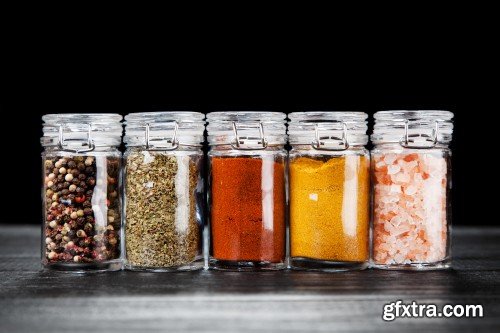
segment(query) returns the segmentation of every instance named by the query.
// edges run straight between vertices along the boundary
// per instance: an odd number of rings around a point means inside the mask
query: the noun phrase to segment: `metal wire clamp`
[[[311,141],[311,145],[314,149],[319,150],[343,151],[348,149],[350,145],[347,139],[347,130],[348,132],[347,126],[345,122],[341,122],[342,124],[342,137],[328,136],[320,136],[318,124],[315,124],[315,140]],[[330,140],[334,140],[338,142],[338,146],[327,146],[325,141],[325,139]]]
[[[64,137],[64,133],[63,124],[59,125],[58,146],[61,150],[69,152],[78,153],[92,152],[95,148],[95,145],[93,140],[91,136],[92,130],[91,124],[87,124],[88,127],[87,136],[86,140],[76,139],[65,139]],[[83,149],[72,149],[65,147],[66,143],[71,141],[74,142],[81,142],[82,146],[86,146],[89,148]]]
[[[427,149],[434,148],[438,141],[439,131],[439,120],[435,121],[434,127],[430,136],[426,134],[409,134],[409,126],[410,120],[405,118],[404,123],[404,135],[399,142],[400,145],[405,148]],[[425,142],[431,142],[431,145],[411,145],[411,143],[415,143],[414,137],[420,137],[425,138]]]
[[[150,129],[152,125],[146,122],[145,129],[145,138],[146,150],[174,150],[179,147],[179,143],[177,139],[177,135],[179,126],[178,127],[178,122],[174,120],[175,121],[165,122],[164,123],[174,123],[174,129],[173,134],[171,138],[163,137],[150,137]],[[166,141],[172,146],[156,146],[152,144],[152,141]]]
[[[238,132],[238,125],[240,129],[254,129],[255,126],[248,124],[241,124],[237,125],[236,122],[232,122],[234,137],[235,138],[233,142],[231,142],[231,146],[235,149],[242,150],[262,150],[268,148],[268,143],[265,138],[263,126],[262,122],[259,122],[258,126],[259,132],[259,138],[247,136],[248,137],[239,137]],[[257,145],[254,146],[248,146],[248,145],[253,142]],[[242,145],[247,145],[247,148],[242,146]]]

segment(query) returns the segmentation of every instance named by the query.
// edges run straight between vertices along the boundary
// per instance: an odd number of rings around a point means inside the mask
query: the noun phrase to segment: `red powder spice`
[[[217,260],[282,262],[285,257],[285,199],[284,164],[273,160],[248,157],[212,157],[211,222],[212,256]]]

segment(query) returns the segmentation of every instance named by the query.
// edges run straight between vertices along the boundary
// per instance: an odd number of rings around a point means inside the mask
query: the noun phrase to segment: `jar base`
[[[114,260],[112,261],[99,262],[91,263],[77,263],[65,262],[47,263],[43,265],[44,269],[65,273],[81,274],[94,273],[101,273],[106,272],[117,271],[122,270],[123,264],[121,260]]]
[[[221,260],[210,258],[209,261],[209,269],[219,270],[224,271],[272,271],[283,270],[287,268],[285,261],[276,263],[265,261],[241,261]]]
[[[442,261],[430,263],[419,263],[397,264],[381,264],[371,263],[370,267],[372,268],[386,270],[397,270],[416,271],[439,270],[443,270],[451,268],[451,259],[447,259]]]
[[[300,257],[291,257],[290,260],[290,265],[291,269],[296,270],[314,271],[321,272],[341,272],[355,270],[362,270],[368,268],[368,261],[360,262],[344,262],[338,261],[322,260]]]
[[[134,265],[126,263],[124,266],[125,270],[141,272],[156,272],[160,273],[164,272],[168,273],[169,272],[183,272],[200,270],[204,268],[204,263],[203,259],[202,259],[183,265],[174,266],[168,267],[153,267]]]

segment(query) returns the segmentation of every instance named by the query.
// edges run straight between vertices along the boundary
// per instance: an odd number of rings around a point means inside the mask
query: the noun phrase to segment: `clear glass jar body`
[[[316,150],[309,145],[294,145],[289,155],[290,232],[290,267],[296,269],[326,271],[338,271],[367,268],[369,259],[369,223],[370,203],[369,152],[363,147],[351,147],[343,151],[323,150]]]
[[[79,153],[67,151],[54,146],[46,148],[42,154],[43,186],[42,191],[43,213],[42,263],[45,268],[75,272],[104,271],[120,270],[122,268],[121,249],[121,153],[118,149],[110,147],[96,147],[93,151]]]
[[[450,266],[451,250],[451,217],[450,213],[451,153],[447,146],[439,143],[432,147],[424,149],[412,148],[406,148],[398,143],[376,144],[372,152],[373,221],[372,265],[377,268],[388,269],[404,269],[417,270],[446,268]]]
[[[203,268],[203,220],[204,184],[202,176],[203,152],[198,148],[180,146],[174,150],[148,150],[143,147],[128,147],[124,155],[125,173],[125,243],[126,253],[125,268],[131,270],[154,271],[179,271],[194,270]]]
[[[268,147],[263,150],[235,150],[229,145],[214,146],[209,153],[210,179],[209,205],[210,209],[210,253],[209,266],[214,269],[229,270],[276,270],[286,268],[286,162],[287,152],[282,147]]]

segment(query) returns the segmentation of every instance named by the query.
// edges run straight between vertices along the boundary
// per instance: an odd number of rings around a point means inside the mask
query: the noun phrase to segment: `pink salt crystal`
[[[396,154],[387,154],[384,156],[384,160],[387,165],[389,165],[393,164],[397,157]]]
[[[409,175],[405,173],[399,173],[395,175],[393,179],[395,182],[402,183],[407,183],[411,180]]]
[[[391,154],[375,156],[374,161],[383,161],[388,165],[387,169],[381,162],[375,171],[374,200],[374,259],[377,264],[393,264],[431,262],[443,260],[446,255],[446,175],[447,169],[446,160],[442,156],[425,153],[417,154]],[[403,192],[400,191],[403,184]]]
[[[411,185],[407,187],[406,187],[404,191],[406,195],[410,195],[410,196],[414,195],[417,191],[417,188],[415,186]]]
[[[409,161],[411,162],[406,163],[406,168],[410,170],[418,166],[418,162],[416,161]]]
[[[387,172],[390,176],[391,175],[398,173],[401,169],[402,168],[398,165],[389,165],[387,169],[389,171]]]
[[[394,261],[397,263],[402,263],[404,261],[404,257],[401,253],[397,253],[394,257]]]
[[[393,193],[401,193],[401,186],[399,185],[391,185],[390,188],[390,192]]]

